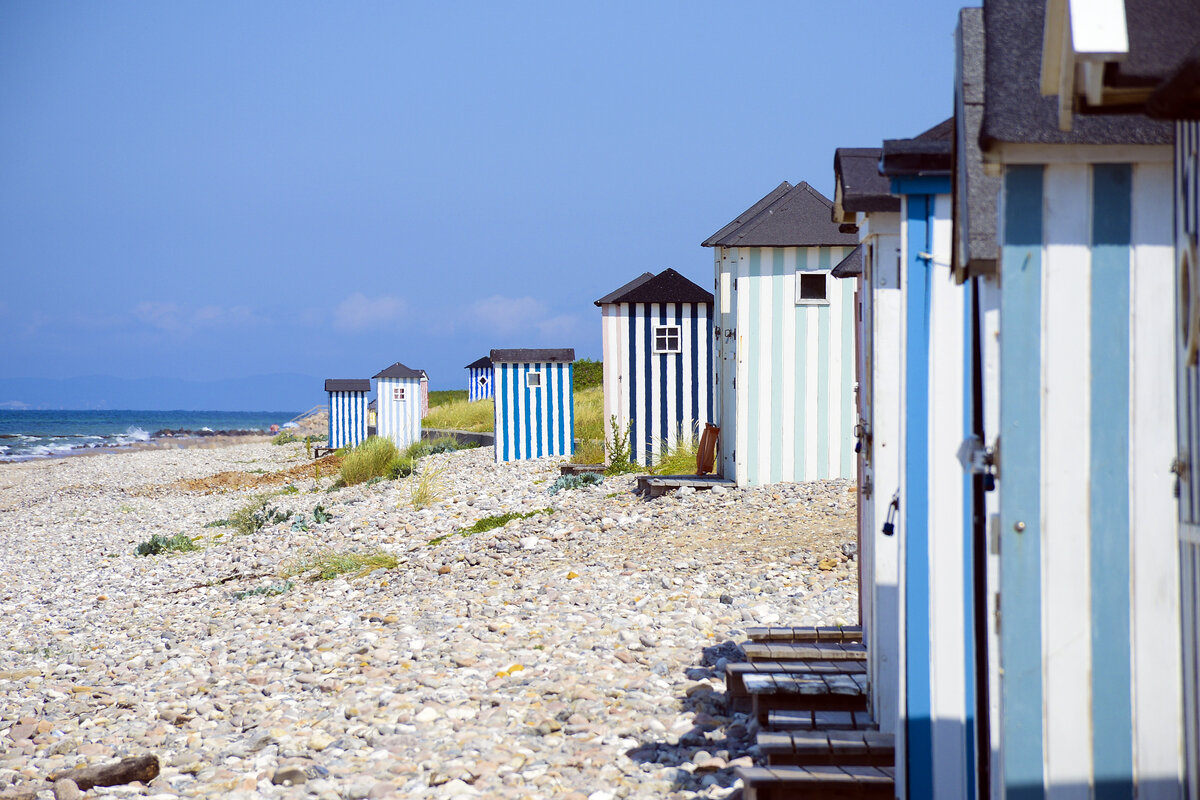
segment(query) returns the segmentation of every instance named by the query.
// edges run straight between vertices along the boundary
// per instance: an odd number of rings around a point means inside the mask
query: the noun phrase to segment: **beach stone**
[[[67,779],[60,779],[53,784],[53,791],[55,800],[81,800],[84,796],[78,785],[73,780]]]

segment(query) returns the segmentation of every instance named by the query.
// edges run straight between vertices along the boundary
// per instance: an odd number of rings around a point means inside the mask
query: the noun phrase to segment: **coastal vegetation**
[[[294,435],[291,431],[283,431],[276,435],[270,442],[274,445],[282,445],[292,443],[298,441],[298,437]]]
[[[555,508],[547,507],[523,513],[517,512],[508,512],[498,515],[491,515],[476,521],[473,525],[460,529],[453,534],[446,534],[430,540],[428,544],[434,546],[443,542],[455,535],[466,537],[476,533],[486,532],[501,527],[514,520],[528,519],[541,514],[554,514]]]
[[[388,475],[390,463],[400,455],[394,442],[388,438],[373,436],[347,452],[341,464],[340,475],[346,487],[362,483],[374,477]]]
[[[562,490],[578,489],[587,486],[600,484],[603,480],[603,476],[597,473],[591,472],[586,472],[578,474],[561,475],[549,488],[549,494],[553,495]]]
[[[429,413],[421,424],[426,428],[456,430],[475,432],[490,432],[494,430],[494,402],[490,399],[471,402],[464,397],[460,399],[453,399],[436,406],[431,401]]]
[[[441,499],[442,481],[443,476],[447,469],[448,465],[444,464],[435,467],[427,464],[417,475],[410,490],[410,500],[412,507],[419,510],[426,507]]]
[[[140,556],[158,555],[165,552],[186,552],[200,549],[192,539],[185,534],[181,533],[170,538],[156,533],[148,540],[137,545],[136,554]]]
[[[469,392],[466,390],[437,390],[428,392],[429,405],[430,409],[450,403],[467,399]]]
[[[655,451],[661,454],[655,461],[651,470],[654,474],[667,475],[694,474],[696,470],[696,460],[699,442],[695,431],[685,432],[680,429],[673,445],[668,445],[667,441],[660,439],[656,441]]]
[[[287,578],[314,571],[313,580],[329,580],[342,575],[348,575],[352,578],[362,577],[378,569],[394,569],[399,563],[395,556],[380,550],[371,550],[363,552],[324,550],[312,555],[294,560],[285,564],[281,573],[281,577]]]
[[[603,396],[602,389],[598,384],[582,389],[576,389],[574,398],[575,402],[575,425],[576,449],[571,461],[580,464],[602,464],[606,461],[604,448],[605,428],[603,416]]]

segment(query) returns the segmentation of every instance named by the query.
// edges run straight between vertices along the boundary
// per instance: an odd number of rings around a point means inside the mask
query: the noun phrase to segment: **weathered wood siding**
[[[1001,746],[1003,782],[1009,797],[1178,797],[1182,780],[1183,710],[1179,624],[1179,549],[1171,464],[1175,434],[1175,396],[1162,388],[1172,384],[1174,343],[1173,315],[1165,311],[1175,298],[1171,220],[1171,176],[1166,163],[1058,163],[1005,166],[1001,216],[1000,385],[1000,594]]]
[[[717,247],[714,252],[717,289],[715,383],[721,429],[721,462],[724,475],[741,486],[831,478],[854,478],[854,314],[852,285],[827,276],[827,303],[797,303],[797,276],[806,273],[828,273],[852,248],[840,247]]]
[[[574,451],[573,364],[568,362],[548,362],[514,363],[495,362],[495,458],[497,462],[553,456],[571,455]],[[541,373],[541,386],[529,386],[529,376],[533,373]]]
[[[389,438],[402,450],[421,438],[421,426],[423,397],[421,391],[428,383],[417,378],[392,378],[382,377],[377,379],[377,436]],[[400,390],[404,397],[397,399],[396,390]]]
[[[604,368],[604,414],[606,439],[611,439],[610,417],[616,417],[619,430],[627,430],[632,462],[647,465],[652,463],[661,445],[673,446],[680,435],[696,435],[712,418],[712,328],[710,307],[703,303],[607,303],[601,306]],[[680,347],[676,353],[654,353],[654,332],[658,326],[678,326]]]
[[[337,448],[356,446],[367,438],[367,409],[368,403],[367,392],[328,391],[330,409],[328,438],[329,446]]]

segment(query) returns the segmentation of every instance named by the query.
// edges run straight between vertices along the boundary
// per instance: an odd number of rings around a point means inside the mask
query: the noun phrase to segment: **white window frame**
[[[481,388],[486,388],[490,382],[489,377],[485,374],[480,374],[476,379],[476,384]]]
[[[394,386],[392,389],[392,398],[394,402],[404,401],[406,396],[405,387],[399,386]]]
[[[533,388],[538,389],[542,388],[542,372],[538,371],[531,371],[526,374],[526,384],[527,388]]]
[[[675,324],[670,325],[655,325],[652,332],[653,352],[657,354],[674,354],[682,352],[682,326]],[[664,340],[666,346],[660,347],[660,337]],[[670,347],[672,336],[674,340],[674,347]]]
[[[830,272],[797,271],[795,278],[795,305],[829,305],[829,286],[831,277]],[[802,278],[806,276],[812,277],[817,276],[824,278],[825,294],[824,298],[806,298],[802,297]]]

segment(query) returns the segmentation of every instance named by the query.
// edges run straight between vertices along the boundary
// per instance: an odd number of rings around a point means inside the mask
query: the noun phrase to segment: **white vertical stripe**
[[[603,431],[606,442],[605,453],[611,453],[613,444],[609,430],[608,421],[611,415],[620,418],[618,393],[620,381],[618,362],[620,351],[615,324],[617,305],[609,303],[602,306],[602,348],[603,370]]]
[[[1086,165],[1047,166],[1044,174],[1045,258],[1043,270],[1043,413],[1042,438],[1044,492],[1042,500],[1043,598],[1043,630],[1048,799],[1087,798],[1092,771],[1090,669],[1091,662],[1090,595],[1090,499],[1085,476],[1089,462],[1091,417],[1088,387],[1090,383],[1090,219],[1091,213],[1089,169]]]
[[[753,311],[758,322],[759,341],[752,344],[757,351],[758,382],[754,406],[749,413],[756,414],[759,424],[759,440],[750,444],[757,463],[758,484],[770,484],[774,478],[771,473],[772,451],[778,444],[777,437],[772,429],[772,406],[779,400],[772,396],[772,372],[775,366],[775,354],[773,348],[774,295],[773,290],[774,260],[774,248],[760,248],[760,277],[754,278],[759,287],[758,307]]]
[[[950,195],[936,195],[932,222],[933,258],[931,268],[928,446],[930,624],[931,647],[929,652],[935,762],[934,787],[936,797],[954,798],[967,796],[966,754],[971,744],[966,735],[966,643],[963,636],[966,604],[963,575],[965,551],[963,471],[956,455],[963,438],[964,336],[963,289],[953,283],[944,264],[949,263],[951,242]]]
[[[842,341],[845,334],[844,327],[847,321],[843,312],[843,293],[848,285],[846,281],[833,278],[831,274],[825,272],[830,304],[830,340],[826,348],[829,373],[828,394],[828,428],[822,445],[828,449],[828,474],[819,477],[830,478],[841,476],[841,455],[843,391],[847,389],[842,383]],[[840,248],[831,248],[830,263],[835,266],[839,261]]]
[[[632,344],[628,335],[628,322],[630,307],[628,303],[621,303],[616,322],[617,333],[616,340],[619,344],[617,357],[618,361],[617,370],[619,382],[618,389],[620,398],[618,406],[621,410],[618,420],[619,434],[627,436],[630,419],[632,415],[632,400],[630,391],[629,354]],[[606,419],[605,424],[610,425],[611,421]]]
[[[712,378],[712,369],[711,358],[713,347],[713,336],[708,317],[708,306],[704,303],[697,303],[697,326],[693,333],[698,339],[697,367],[699,374],[694,377],[698,390],[695,411],[700,431],[703,431],[704,423],[713,422],[708,413],[708,400]]]
[[[651,370],[650,384],[647,388],[647,395],[649,399],[651,440],[651,449],[656,458],[662,440],[666,434],[662,429],[661,416],[657,411],[663,399],[661,395],[660,384],[663,358],[659,355],[654,353],[655,331],[659,324],[661,305],[657,303],[652,303],[645,306],[648,312],[650,320],[650,339],[646,350],[647,356],[650,360]]]
[[[818,450],[821,445],[818,421],[819,339],[818,314],[815,307],[804,307],[804,323],[807,329],[804,358],[805,380],[804,388],[806,397],[804,425],[805,429],[803,462],[804,468],[802,480],[809,480],[817,478]],[[815,248],[805,248],[806,268],[811,272],[819,269],[819,250]]]
[[[1176,452],[1176,395],[1171,389],[1175,379],[1174,317],[1176,287],[1173,249],[1171,173],[1168,165],[1135,165],[1132,192],[1133,279],[1131,289],[1131,413],[1130,426],[1131,490],[1133,699],[1135,770],[1139,780],[1138,798],[1174,798],[1182,776],[1179,753],[1183,750],[1183,700],[1181,685],[1180,613],[1177,513],[1173,474],[1168,471]]]
[[[645,304],[631,304],[630,311],[634,318],[634,336],[631,345],[638,357],[634,379],[636,386],[632,415],[637,421],[637,441],[634,451],[638,462],[643,463],[646,455],[645,440],[649,421],[644,419],[647,391],[645,373],[643,367],[644,359],[649,357],[650,343],[646,341],[644,325]]]
[[[803,423],[795,418],[795,380],[796,370],[800,369],[795,346],[797,316],[801,308],[795,304],[796,290],[796,274],[798,247],[788,247],[784,253],[783,305],[781,361],[783,372],[782,391],[780,402],[783,413],[781,431],[771,433],[780,437],[782,449],[781,458],[782,480],[793,481],[800,479],[796,466],[795,437],[795,425]]]
[[[681,352],[680,365],[683,394],[680,414],[685,426],[684,435],[696,431],[701,415],[692,400],[692,387],[696,386],[699,390],[697,397],[703,396],[702,386],[705,380],[702,372],[698,375],[693,375],[692,354],[693,340],[697,347],[697,358],[702,356],[703,341],[700,336],[700,325],[698,316],[696,326],[691,323],[693,307],[699,312],[703,308],[703,304],[680,304],[679,309],[681,329]]]
[[[748,328],[751,311],[749,301],[749,256],[745,248],[738,248],[737,277],[737,287],[735,291],[736,313],[736,384],[733,404],[736,410],[735,431],[736,483],[740,488],[748,484],[747,465],[749,456],[754,445],[749,442],[748,427],[750,405],[745,399],[748,395],[749,382],[748,375],[748,363],[749,349],[755,344],[749,341]]]

